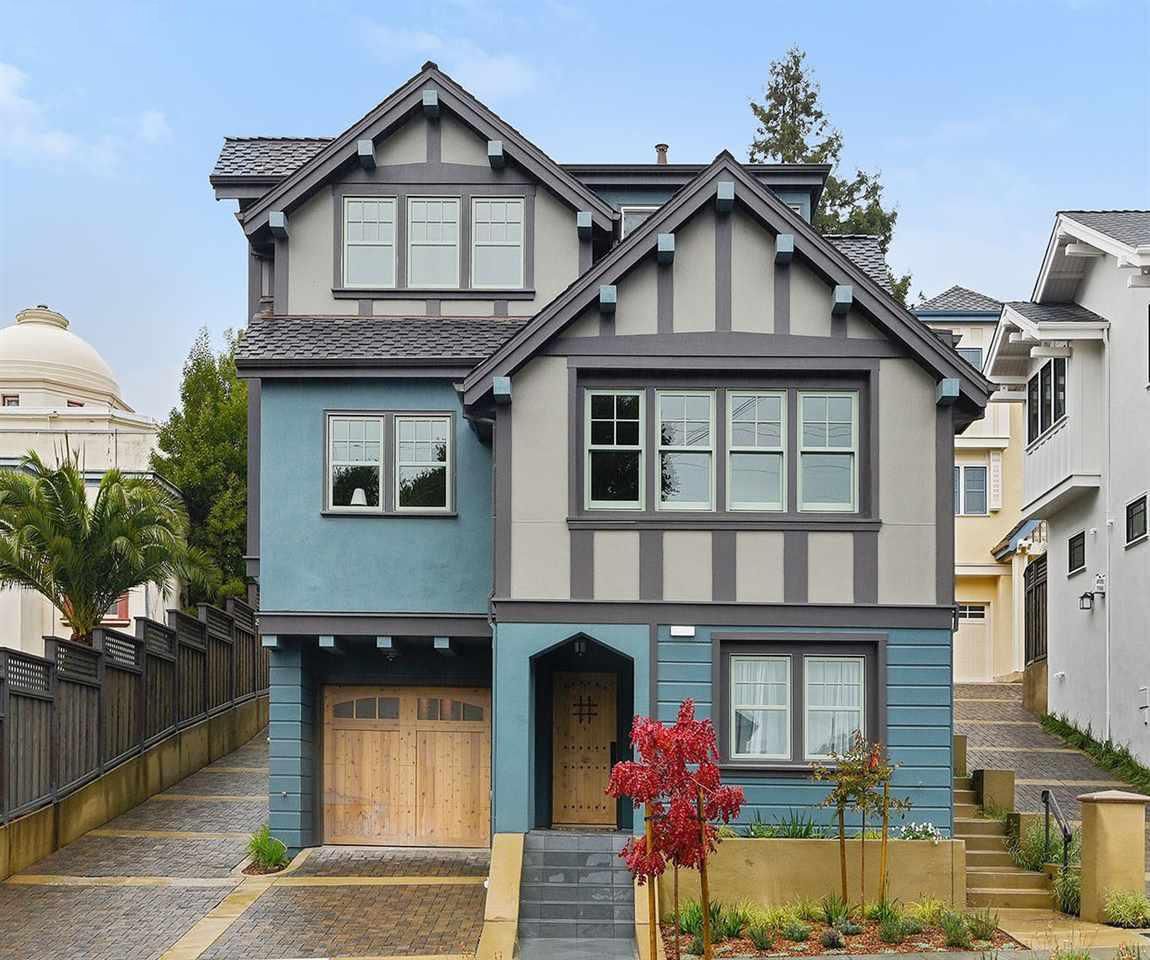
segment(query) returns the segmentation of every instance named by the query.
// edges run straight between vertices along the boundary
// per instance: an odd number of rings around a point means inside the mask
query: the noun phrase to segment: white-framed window
[[[791,737],[792,722],[791,661],[790,656],[731,656],[730,661],[730,720],[732,735],[730,755],[733,759],[790,760],[792,752]]]
[[[519,288],[524,285],[525,205],[523,198],[507,197],[475,197],[472,201],[472,216],[471,285],[475,288]]]
[[[382,512],[383,442],[383,418],[374,416],[332,415],[328,419],[329,448],[328,455],[328,507],[336,511],[359,512]]]
[[[980,346],[959,346],[956,351],[960,356],[978,370],[982,370],[983,360],[983,348]]]
[[[396,456],[395,483],[395,512],[449,511],[451,507],[451,422],[449,416],[395,415]]]
[[[396,198],[379,198],[345,197],[343,205],[343,283],[345,287],[392,288],[396,286]]]
[[[714,395],[708,392],[686,391],[659,391],[657,395],[659,439],[658,449],[659,493],[658,503],[660,509],[708,510],[713,508],[714,466]]]
[[[728,507],[733,510],[755,510],[774,511],[786,509],[786,468],[785,464],[786,424],[786,398],[784,392],[753,392],[731,391],[728,395]]]
[[[588,509],[642,509],[644,497],[644,394],[638,390],[587,390],[586,398],[585,502]]]
[[[954,468],[954,494],[955,514],[962,516],[983,516],[988,514],[988,467],[984,465],[968,464],[956,464]]]
[[[956,605],[959,620],[966,621],[976,621],[981,622],[986,620],[986,605],[979,603],[959,603]]]
[[[636,229],[659,208],[654,205],[624,205],[620,207],[621,219],[621,240]]]
[[[860,656],[806,656],[804,660],[805,684],[804,708],[805,714],[805,755],[808,760],[828,759],[832,753],[842,754],[849,748],[852,737],[856,731],[865,737],[865,659]]]
[[[460,199],[456,197],[408,197],[408,237],[407,285],[412,288],[457,288],[459,284],[459,271]]]
[[[857,511],[858,467],[857,463],[858,431],[857,394],[852,392],[812,392],[800,391],[798,399],[799,411],[799,444],[798,497],[800,510],[850,512]]]

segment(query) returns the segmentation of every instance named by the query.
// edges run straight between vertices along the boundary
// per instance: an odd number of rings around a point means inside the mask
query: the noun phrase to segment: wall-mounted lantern
[[[1091,592],[1085,592],[1079,596],[1079,609],[1085,611],[1089,611],[1093,609],[1094,603],[1094,594]]]

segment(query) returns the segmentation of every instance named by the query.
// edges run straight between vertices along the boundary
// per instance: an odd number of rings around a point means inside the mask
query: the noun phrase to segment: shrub
[[[247,850],[254,866],[261,870],[268,871],[276,870],[284,866],[287,860],[287,852],[286,845],[278,839],[272,836],[268,825],[264,824],[253,834],[248,843]]]
[[[1104,904],[1104,919],[1107,924],[1130,929],[1140,928],[1150,924],[1150,901],[1143,892],[1135,890],[1111,890],[1106,893]]]
[[[770,950],[774,944],[774,930],[769,926],[762,923],[755,923],[748,927],[747,932],[748,937],[756,949],[763,951]]]
[[[729,939],[736,939],[741,935],[749,920],[748,912],[745,908],[737,906],[722,909],[717,920],[713,925],[716,932],[716,940]]]
[[[847,905],[839,894],[831,894],[823,897],[820,904],[822,911],[822,918],[828,926],[835,926],[841,921],[847,918],[849,911]]]
[[[998,915],[988,908],[967,913],[965,917],[967,927],[971,935],[975,940],[990,941],[998,929]]]
[[[1081,892],[1081,877],[1080,870],[1076,868],[1060,868],[1053,878],[1052,889],[1057,907],[1062,913],[1074,916],[1078,916],[1080,912]]]
[[[1040,718],[1043,728],[1061,738],[1070,745],[1085,752],[1103,767],[1115,773],[1119,778],[1136,787],[1142,792],[1150,792],[1150,769],[1138,762],[1126,746],[1121,746],[1110,741],[1100,742],[1094,739],[1090,727],[1084,732],[1075,727],[1066,717],[1047,714]]]
[[[887,920],[901,921],[902,915],[901,905],[896,901],[888,900],[883,900],[869,904],[864,907],[864,918],[881,924]]]
[[[908,916],[916,919],[926,926],[938,926],[941,915],[949,909],[944,901],[936,898],[925,897],[909,904],[905,912]]]
[[[966,950],[971,950],[972,940],[970,931],[966,919],[962,914],[949,911],[945,911],[939,918],[939,925],[943,931],[945,946]]]
[[[1038,819],[1029,823],[1019,836],[1012,837],[1009,846],[1009,852],[1016,865],[1028,870],[1041,872],[1047,863],[1060,863],[1063,856],[1061,833],[1052,824],[1049,845],[1046,841],[1044,823]],[[1069,856],[1071,865],[1079,865],[1081,856],[1081,836],[1079,830],[1073,830]]]
[[[794,942],[803,942],[809,940],[811,933],[811,927],[799,920],[789,920],[782,928],[780,932],[785,939]]]
[[[695,956],[702,956],[704,953],[704,945],[701,936],[693,936],[685,951],[688,955]]]
[[[687,935],[701,935],[703,911],[700,902],[689,900],[682,904],[677,917],[680,932]]]
[[[820,940],[823,947],[829,950],[843,949],[846,945],[842,933],[833,927],[825,929],[821,935]]]
[[[1141,950],[1140,946],[1133,946],[1126,944],[1118,946],[1114,960],[1142,960]]]
[[[901,923],[903,934],[907,936],[916,936],[922,934],[925,925],[919,917],[911,915],[907,915],[902,918]]]
[[[821,903],[813,898],[804,898],[800,897],[788,904],[787,909],[791,915],[807,922],[818,922],[822,920],[823,910]]]
[[[879,923],[878,931],[880,940],[885,943],[892,944],[901,944],[905,938],[903,923],[899,917],[896,916],[886,915]]]
[[[716,941],[722,939],[719,935],[720,925],[724,909],[721,903],[712,899],[708,904],[709,924],[712,935]]]
[[[1050,960],[1092,960],[1090,950],[1083,948],[1068,946],[1059,946],[1050,954]]]
[[[864,928],[853,920],[847,915],[836,925],[840,932],[846,936],[854,936],[864,932]]]
[[[902,826],[899,833],[899,839],[908,840],[926,840],[936,845],[942,840],[942,835],[933,823],[927,822],[918,823],[912,822]]]
[[[772,824],[762,824],[764,831],[762,836],[774,838],[803,839],[823,838],[824,830],[821,824],[817,823],[812,816],[794,811],[789,811],[785,817],[777,817]]]

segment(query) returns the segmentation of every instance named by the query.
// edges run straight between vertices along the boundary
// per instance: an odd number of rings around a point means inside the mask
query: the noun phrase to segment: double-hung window
[[[396,202],[394,198],[367,198],[345,197],[343,208],[343,282],[346,287],[391,288],[396,285]]]
[[[587,508],[595,509],[641,508],[643,504],[644,451],[643,444],[643,392],[636,390],[592,390],[586,394],[586,449],[585,466]]]
[[[396,441],[396,480],[395,507],[397,512],[450,510],[450,465],[449,450],[450,422],[448,417],[396,415],[395,419]]]
[[[329,456],[328,505],[332,510],[345,511],[378,512],[382,509],[383,443],[383,418],[364,416],[331,416],[329,420]]]
[[[1146,539],[1148,535],[1147,510],[1147,494],[1143,494],[1126,505],[1125,512],[1125,545],[1131,545]]]
[[[732,743],[730,754],[734,759],[764,759],[787,760],[791,758],[791,658],[787,656],[732,656],[730,662],[730,696]]]
[[[729,395],[728,504],[733,510],[784,510],[786,501],[785,480],[785,394],[781,392],[766,392],[760,393],[732,391]]]
[[[518,288],[524,285],[524,202],[522,198],[478,197],[472,199],[472,223],[471,280],[473,288]]]
[[[832,753],[843,754],[850,747],[851,738],[857,732],[865,737],[865,698],[864,659],[860,657],[807,657],[804,664],[806,677],[805,698],[805,750],[807,759],[829,759]]]
[[[670,391],[661,391],[657,394],[659,417],[659,506],[663,509],[691,509],[710,510],[713,505],[713,395],[709,393]]]
[[[1086,547],[1085,532],[1081,531],[1068,539],[1067,569],[1068,576],[1086,569]]]
[[[988,511],[987,486],[988,468],[982,465],[968,464],[962,464],[954,466],[954,493],[955,515],[985,516]]]
[[[805,511],[833,511],[852,512],[856,510],[858,474],[857,458],[858,435],[857,394],[832,392],[799,392],[799,509]]]
[[[1027,386],[1027,405],[1028,443],[1037,439],[1062,420],[1066,413],[1066,394],[1067,362],[1066,358],[1053,358],[1045,363],[1029,380]]]
[[[407,283],[410,288],[457,288],[459,284],[460,201],[458,197],[409,197],[408,202],[408,242]]]

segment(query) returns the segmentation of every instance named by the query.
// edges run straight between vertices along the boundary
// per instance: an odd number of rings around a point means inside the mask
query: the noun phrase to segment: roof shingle
[[[420,365],[471,365],[487,357],[522,327],[526,318],[458,317],[358,317],[258,315],[250,320],[237,350],[236,361],[239,367],[266,366],[382,366],[408,363]]]
[[[1103,323],[1107,322],[1105,318],[1076,303],[1036,303],[1029,301],[1009,301],[1005,305],[1034,323],[1057,323],[1080,322]]]
[[[331,138],[251,137],[227,137],[210,177],[236,176],[240,177],[280,178],[288,175],[314,156],[331,142]]]
[[[1092,229],[1096,230],[1123,244],[1134,247],[1150,246],[1150,210],[1116,210],[1074,211],[1059,211],[1064,216]]]
[[[824,238],[851,260],[888,293],[892,291],[891,274],[881,247],[881,239],[878,235],[858,234],[825,234]]]
[[[936,296],[914,306],[913,310],[916,314],[924,312],[947,313],[974,313],[999,314],[1003,303],[988,296],[961,286],[955,285]]]

